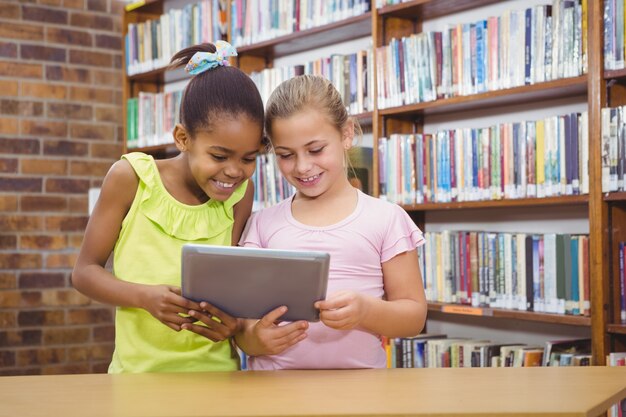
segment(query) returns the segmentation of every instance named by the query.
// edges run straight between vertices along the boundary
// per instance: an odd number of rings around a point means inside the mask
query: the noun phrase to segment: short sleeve
[[[260,248],[264,246],[261,241],[261,237],[259,229],[259,219],[262,212],[256,212],[251,215],[248,220],[245,227],[238,245],[239,246]]]
[[[383,239],[381,258],[381,263],[388,261],[397,255],[417,248],[425,243],[422,231],[418,228],[404,209],[397,205],[392,204],[393,209],[389,210],[390,214],[387,230]]]

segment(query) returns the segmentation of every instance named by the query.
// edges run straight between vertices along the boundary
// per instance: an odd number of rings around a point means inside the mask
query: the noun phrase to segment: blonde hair
[[[310,75],[301,75],[283,82],[272,93],[267,103],[266,109],[265,130],[271,141],[272,135],[272,123],[277,119],[286,119],[303,110],[312,108],[324,113],[328,121],[341,133],[350,120],[354,125],[355,136],[359,139],[362,135],[362,131],[358,122],[349,116],[340,94],[330,81],[320,76]]]

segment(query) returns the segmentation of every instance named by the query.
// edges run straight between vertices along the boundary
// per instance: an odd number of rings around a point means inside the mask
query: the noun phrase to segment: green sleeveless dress
[[[141,153],[130,153],[123,156],[132,166],[139,178],[139,185],[132,205],[123,222],[114,251],[113,269],[116,277],[129,282],[145,284],[162,284],[181,287],[181,246],[188,242],[217,245],[231,245],[233,221],[233,206],[244,197],[247,181],[239,186],[230,198],[223,202],[210,200],[202,205],[192,206],[181,203],[167,192],[162,182],[155,162],[151,156]],[[215,343],[194,333],[183,330],[176,332],[164,325],[143,309],[118,307],[116,311],[116,330],[115,349],[108,373],[211,371],[229,371],[238,369],[238,360],[231,350],[229,341]]]

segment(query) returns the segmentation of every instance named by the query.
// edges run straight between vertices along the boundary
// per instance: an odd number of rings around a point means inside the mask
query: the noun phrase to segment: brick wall
[[[98,185],[112,163],[122,152],[122,124],[121,17],[122,3],[118,0],[0,0],[0,375],[104,372],[110,360],[114,330],[112,309],[92,302],[70,286],[70,273],[78,251],[88,217],[88,188]]]

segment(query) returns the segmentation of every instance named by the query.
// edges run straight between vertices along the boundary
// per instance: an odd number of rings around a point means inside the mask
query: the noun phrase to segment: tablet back
[[[197,301],[206,301],[234,317],[259,319],[276,307],[287,305],[288,311],[280,320],[291,321],[300,320],[319,321],[319,311],[313,307],[315,301],[325,299],[326,295],[330,255],[323,252],[314,252],[185,244],[182,253],[182,293],[184,297]]]

